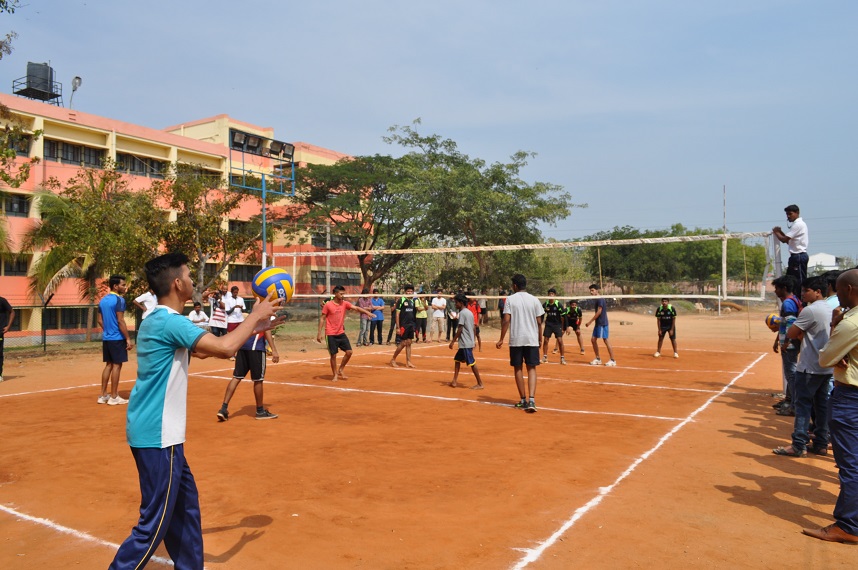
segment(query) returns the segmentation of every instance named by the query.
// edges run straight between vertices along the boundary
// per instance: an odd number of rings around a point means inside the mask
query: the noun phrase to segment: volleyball
[[[252,292],[258,299],[263,299],[272,293],[286,302],[290,301],[294,292],[294,283],[291,275],[282,268],[274,267],[270,267],[260,270],[254,277],[252,283]]]
[[[765,318],[765,322],[769,329],[773,331],[778,331],[781,321],[781,317],[776,313],[772,313]]]

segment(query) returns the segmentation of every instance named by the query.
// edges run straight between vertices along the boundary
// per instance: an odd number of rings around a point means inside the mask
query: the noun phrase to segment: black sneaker
[[[534,400],[530,400],[527,404],[525,411],[527,413],[536,413],[537,411]]]
[[[527,407],[527,401],[523,399],[522,400],[514,405],[515,408],[520,409],[526,409]]]
[[[221,409],[217,414],[218,420],[221,422],[227,421],[229,417],[229,413],[226,409]]]
[[[278,415],[274,414],[267,410],[263,410],[262,412],[257,412],[255,416],[257,420],[274,419],[278,417]]]

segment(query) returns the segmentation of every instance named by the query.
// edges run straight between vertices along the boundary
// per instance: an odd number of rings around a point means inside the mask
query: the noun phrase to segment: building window
[[[44,142],[44,156],[46,160],[53,161],[58,161],[60,157],[60,149],[61,145],[58,141],[45,139]]]
[[[42,312],[42,324],[44,329],[49,330],[53,330],[58,329],[59,325],[59,309],[44,309]]]
[[[362,279],[361,273],[333,271],[330,274],[330,281],[331,287],[338,286],[351,287],[360,287]],[[326,283],[326,271],[311,271],[311,285],[314,289],[318,287],[325,287]]]
[[[30,210],[30,196],[11,194],[6,197],[5,204],[5,212],[7,216],[16,217],[28,217]]]
[[[86,328],[85,322],[86,320],[86,309],[78,308],[60,308],[60,328],[65,329],[79,329]]]
[[[81,147],[83,151],[83,162],[85,166],[94,167],[99,168],[103,166],[105,155],[105,150],[91,147]]]
[[[81,159],[82,149],[83,147],[66,143],[62,143],[61,154],[62,162],[81,164]]]
[[[13,137],[10,136],[9,143],[9,147],[15,149],[17,156],[27,157],[29,156],[32,137],[28,135],[21,134]]]
[[[257,272],[261,271],[261,266],[255,265],[231,265],[229,271],[229,281],[247,282],[251,281]]]
[[[167,166],[166,162],[153,159],[150,159],[149,162],[150,171],[149,173],[150,177],[158,179],[164,179]]]
[[[13,276],[27,276],[28,274],[29,256],[23,256],[13,259],[4,258],[3,263],[3,274],[8,277]]]
[[[331,248],[333,250],[355,250],[355,247],[349,237],[331,234],[330,238]],[[312,236],[312,245],[324,249],[326,248],[326,235],[322,233],[314,233]]]

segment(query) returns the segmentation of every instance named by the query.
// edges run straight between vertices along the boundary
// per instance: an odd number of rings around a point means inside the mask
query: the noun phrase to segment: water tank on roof
[[[27,76],[13,81],[13,93],[25,97],[42,101],[53,102],[60,99],[62,93],[60,84],[54,81],[54,72],[48,63],[38,63],[28,62],[27,67]]]

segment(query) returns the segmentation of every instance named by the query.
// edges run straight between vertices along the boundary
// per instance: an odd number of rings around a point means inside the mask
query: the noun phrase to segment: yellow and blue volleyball
[[[273,293],[286,302],[290,301],[294,292],[294,283],[291,275],[282,268],[274,267],[270,267],[260,270],[254,277],[252,283],[252,292],[257,298],[262,299]]]
[[[781,323],[781,318],[778,313],[771,313],[765,318],[765,322],[768,328],[773,331],[778,331]]]

